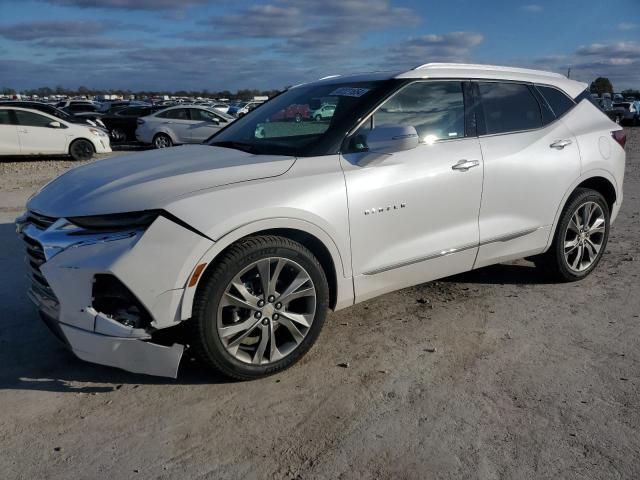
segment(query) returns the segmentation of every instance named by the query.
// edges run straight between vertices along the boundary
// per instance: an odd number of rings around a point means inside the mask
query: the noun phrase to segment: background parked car
[[[275,121],[281,121],[292,120],[298,122],[302,121],[303,119],[307,119],[311,118],[311,112],[308,104],[295,104],[289,106],[285,109],[281,110],[270,117],[270,120]]]
[[[89,126],[65,121],[57,117],[36,110],[13,107],[0,106],[0,155],[31,155],[54,154],[70,154],[74,160],[88,160],[96,153],[107,153],[111,152],[108,134],[104,130]]]
[[[136,137],[137,122],[138,118],[144,117],[167,108],[163,106],[148,106],[132,105],[114,109],[108,113],[102,116],[102,121],[105,125],[114,143],[119,142],[133,141]]]
[[[222,128],[228,125],[234,118],[214,110],[196,106],[177,106],[168,108],[137,120],[136,139],[145,144],[152,144],[157,148],[164,148],[179,144],[192,143],[201,143]]]
[[[334,116],[336,106],[331,104],[325,104],[320,108],[316,110],[312,113],[312,117],[317,121],[329,119]]]
[[[230,106],[227,112],[228,114],[233,116],[239,118],[243,116],[248,113],[262,104],[264,102],[252,101],[250,102],[243,102]]]
[[[634,125],[638,125],[640,122],[640,101],[635,101],[631,102],[622,102],[614,103],[612,109],[614,113],[614,120],[619,124],[628,122]]]
[[[91,115],[86,116],[82,114],[71,114],[52,105],[40,102],[30,101],[18,101],[12,100],[10,101],[0,101],[0,106],[8,106],[24,108],[40,111],[54,116],[67,122],[73,123],[86,124],[92,126],[97,126],[101,128],[106,128],[99,118],[95,118]]]

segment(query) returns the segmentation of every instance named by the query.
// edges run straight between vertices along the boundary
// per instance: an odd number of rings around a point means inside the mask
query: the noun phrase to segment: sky
[[[599,75],[609,77],[616,91],[640,87],[640,0],[540,0],[519,2],[503,0],[269,0],[262,2],[247,0],[0,0],[0,86],[20,90],[45,86],[72,88],[83,86],[97,89],[170,90],[277,89],[329,75],[380,70],[405,70],[427,62],[487,63],[544,69],[566,74],[571,67],[571,77],[588,83]]]

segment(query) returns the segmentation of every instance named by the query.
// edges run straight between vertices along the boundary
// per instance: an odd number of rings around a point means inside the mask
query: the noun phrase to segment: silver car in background
[[[152,145],[157,148],[166,148],[175,145],[193,143],[201,143],[234,120],[233,117],[212,109],[193,105],[171,107],[160,111],[148,116],[138,119],[138,126],[136,132],[136,138],[139,142]]]

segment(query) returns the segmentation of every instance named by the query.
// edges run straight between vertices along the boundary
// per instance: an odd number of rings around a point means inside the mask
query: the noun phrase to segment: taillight
[[[142,119],[140,118],[138,120],[137,118],[137,123],[138,125],[142,125],[146,122]]]
[[[612,131],[612,137],[624,150],[626,142],[627,139],[624,130],[618,130],[616,131]]]

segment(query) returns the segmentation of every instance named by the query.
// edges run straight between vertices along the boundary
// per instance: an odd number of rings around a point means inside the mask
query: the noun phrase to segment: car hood
[[[256,155],[232,149],[205,145],[191,145],[150,151],[106,159],[72,169],[46,185],[29,200],[27,208],[51,217],[67,217],[128,212],[162,208],[175,198],[197,191],[234,183],[283,175],[295,161],[295,157],[271,155]]]

